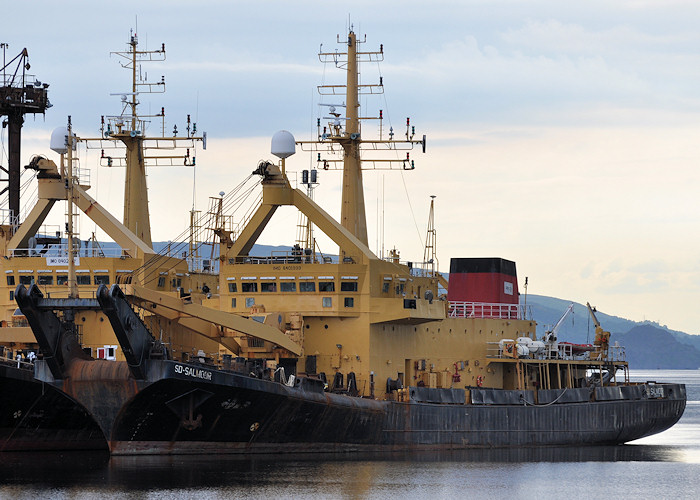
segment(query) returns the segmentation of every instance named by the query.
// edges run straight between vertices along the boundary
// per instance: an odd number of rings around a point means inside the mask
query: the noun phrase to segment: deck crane
[[[544,341],[547,346],[547,350],[549,354],[549,357],[556,357],[558,350],[558,333],[568,315],[573,313],[574,304],[572,302],[552,329],[545,331],[544,337]]]
[[[610,332],[603,330],[600,323],[595,314],[596,309],[587,302],[587,307],[595,326],[595,336],[594,345],[597,347],[593,354],[595,356],[600,356],[601,353],[605,358],[607,355],[610,336]]]

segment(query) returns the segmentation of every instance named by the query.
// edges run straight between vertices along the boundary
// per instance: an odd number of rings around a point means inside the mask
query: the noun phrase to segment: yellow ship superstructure
[[[517,386],[516,376],[503,376],[509,370],[501,363],[492,363],[486,358],[489,343],[511,338],[534,336],[535,322],[523,319],[449,318],[448,302],[440,295],[439,282],[444,280],[431,263],[408,263],[400,261],[397,250],[383,260],[368,248],[362,180],[361,150],[389,150],[425,148],[425,136],[418,140],[408,118],[405,137],[395,138],[392,127],[388,138],[366,139],[362,135],[358,96],[364,91],[375,93],[383,91],[383,85],[358,85],[359,60],[375,61],[383,58],[383,48],[375,52],[359,52],[357,36],[351,30],[346,41],[347,52],[320,53],[321,61],[331,58],[347,71],[346,86],[319,86],[320,93],[347,96],[347,103],[329,105],[332,122],[320,129],[317,140],[297,143],[317,155],[321,168],[342,162],[343,176],[341,222],[336,221],[301,190],[292,188],[286,175],[285,159],[295,151],[294,141],[284,132],[273,138],[273,153],[282,158],[279,164],[262,162],[256,171],[262,178],[262,201],[246,225],[234,238],[221,229],[220,308],[242,314],[263,314],[276,318],[303,346],[303,356],[294,362],[297,373],[324,374],[332,387],[335,379],[347,388],[347,374],[355,378],[357,392],[363,396],[385,397],[388,379],[399,380],[398,387],[420,384],[429,387],[447,387],[486,384],[491,387]],[[280,206],[294,206],[318,229],[338,245],[338,257],[319,257],[312,248],[299,248],[284,255],[261,257],[250,255],[250,249]],[[274,351],[274,346],[243,338],[241,356],[266,358],[273,354],[279,363],[281,353]],[[363,159],[390,168],[392,161],[404,169],[414,168],[407,154],[406,160]],[[329,147],[342,151],[342,159],[320,158]],[[337,107],[346,108],[342,125]]]
[[[218,277],[212,265],[203,266],[203,260],[179,258],[182,252],[168,249],[156,253],[152,245],[146,177],[146,166],[194,165],[196,147],[205,137],[196,135],[196,125],[187,120],[186,134],[165,135],[165,109],[154,115],[143,115],[138,112],[140,94],[165,91],[165,79],[152,83],[141,79],[140,64],[165,60],[165,45],[156,50],[141,50],[138,46],[138,37],[131,33],[127,51],[115,53],[132,75],[130,92],[120,94],[123,108],[119,114],[102,118],[99,137],[81,137],[73,134],[71,125],[57,129],[52,136],[52,148],[61,155],[60,166],[45,157],[35,156],[27,167],[37,172],[38,195],[36,202],[21,224],[7,224],[0,227],[0,250],[3,256],[0,284],[0,341],[3,357],[14,359],[18,354],[23,358],[38,348],[35,337],[16,304],[14,296],[16,286],[36,284],[47,298],[94,298],[99,284],[135,284],[175,297],[186,297],[190,301],[200,302],[216,291]],[[88,194],[90,183],[89,170],[80,168],[77,155],[78,144],[100,151],[100,164],[105,167],[125,167],[125,179],[123,223],[118,220]],[[123,355],[112,330],[99,308],[85,308],[77,311],[75,322],[78,338],[86,352],[95,358],[123,360]],[[204,351],[209,355],[221,351],[220,344],[153,313],[146,315],[156,336],[163,334],[162,340],[180,357]],[[112,244],[92,240],[84,242],[78,239],[77,213],[82,213],[107,234]],[[67,205],[65,228],[45,225],[46,218],[58,201]],[[152,121],[161,125],[161,133],[147,134],[146,130]]]

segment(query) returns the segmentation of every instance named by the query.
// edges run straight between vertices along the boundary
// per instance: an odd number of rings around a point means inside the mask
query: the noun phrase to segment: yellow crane
[[[597,349],[593,352],[594,357],[602,354],[604,358],[607,356],[610,336],[610,332],[603,330],[601,325],[595,314],[596,310],[587,301],[587,307],[595,325],[595,337],[594,344]]]

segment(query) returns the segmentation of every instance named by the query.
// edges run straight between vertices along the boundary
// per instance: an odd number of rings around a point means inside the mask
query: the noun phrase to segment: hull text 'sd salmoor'
[[[408,118],[405,131],[386,130],[383,112],[359,114],[360,95],[383,93],[383,84],[359,84],[359,62],[381,62],[384,51],[360,51],[361,42],[352,30],[339,41],[344,50],[323,52],[318,57],[346,71],[344,84],[319,86],[322,114],[314,141],[296,141],[288,131],[273,136],[271,152],[281,160],[260,163],[253,173],[259,178],[263,194],[240,227],[219,210],[211,228],[218,242],[218,289],[200,296],[169,293],[144,286],[149,270],[129,282],[99,285],[93,298],[50,299],[37,285],[18,285],[13,296],[43,349],[43,358],[34,362],[34,378],[75,404],[72,411],[89,416],[85,429],[99,430],[112,454],[229,453],[368,451],[494,447],[619,444],[663,431],[678,421],[687,403],[683,384],[631,383],[623,348],[612,343],[589,306],[597,337],[591,346],[577,346],[557,341],[558,325],[538,340],[529,310],[520,305],[515,262],[499,258],[452,258],[448,282],[438,271],[432,201],[423,262],[402,262],[397,249],[378,257],[368,246],[362,178],[364,164],[373,169],[414,169],[410,151],[427,146],[425,136],[418,138]],[[343,170],[341,217],[337,222],[312,199],[319,170],[302,171],[304,190],[292,187],[286,173],[297,147],[311,152],[321,171]],[[81,356],[71,324],[85,310],[97,311],[107,320],[124,361],[110,361]],[[295,207],[300,215],[298,239],[289,252],[262,256],[251,255],[252,248],[279,207]],[[162,338],[175,326],[226,346],[215,354],[175,352]],[[338,246],[338,255],[322,255],[313,234],[319,230]],[[242,198],[238,189],[219,199],[220,208]],[[378,124],[379,137],[370,139],[362,123]],[[49,422],[37,418],[37,430]],[[386,150],[394,159],[381,158]]]

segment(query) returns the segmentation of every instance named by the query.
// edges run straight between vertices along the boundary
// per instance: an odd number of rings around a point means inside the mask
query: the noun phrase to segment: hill
[[[633,368],[662,369],[700,369],[700,336],[671,330],[652,322],[637,322],[598,311],[596,315],[603,328],[611,332],[611,342],[617,342],[625,347],[628,361]],[[553,326],[572,302],[556,298],[536,295],[527,295],[527,305],[532,311],[534,319],[538,322],[537,331],[538,338],[547,329]],[[559,340],[578,343],[592,343],[595,335],[595,327],[584,304],[574,303],[574,314],[568,317],[559,332]]]
[[[697,369],[700,365],[700,351],[681,343],[669,331],[647,324],[634,327],[626,333],[616,335],[614,340],[625,346],[626,358],[630,365],[635,368],[650,369]]]

